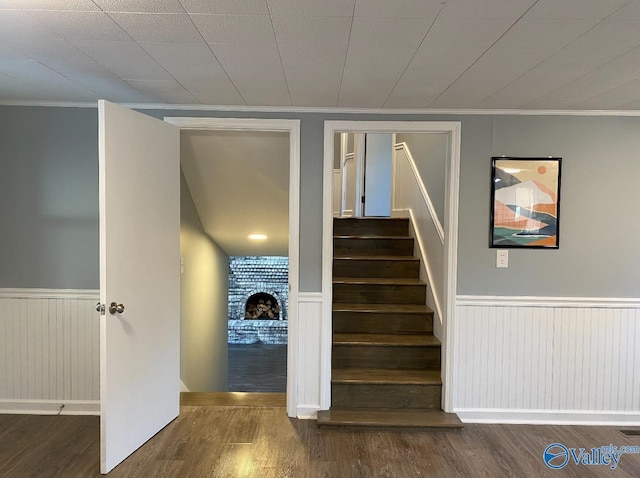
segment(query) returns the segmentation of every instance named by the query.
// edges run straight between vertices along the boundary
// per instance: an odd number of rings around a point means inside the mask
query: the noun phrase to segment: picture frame
[[[499,248],[559,249],[560,215],[560,192],[562,157],[492,157],[491,206],[490,231],[490,248]]]

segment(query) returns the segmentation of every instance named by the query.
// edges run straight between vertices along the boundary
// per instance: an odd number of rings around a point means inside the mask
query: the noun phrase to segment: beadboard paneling
[[[553,298],[519,303],[511,298],[488,300],[461,300],[457,308],[455,324],[455,410],[464,418],[474,417],[482,419],[482,410],[497,421],[509,421],[509,411],[524,416],[523,421],[540,422],[541,412],[557,415],[558,420],[563,421],[563,414],[572,415],[590,414],[590,419],[601,415],[599,422],[607,422],[606,414],[613,414],[640,421],[640,349],[636,354],[636,345],[640,339],[640,305],[621,299],[620,303],[590,299],[559,299],[555,307]],[[538,419],[524,417],[537,413]],[[575,416],[571,422],[581,422]]]
[[[322,325],[322,293],[300,292],[298,298],[298,323],[299,331],[297,335],[301,341],[298,345],[297,361],[298,379],[298,397],[296,413],[297,418],[308,418],[315,419],[317,411],[321,409],[322,399],[321,378],[326,371],[322,367],[329,367],[328,373],[330,378],[330,356],[327,363],[323,360],[319,360],[321,353],[321,341],[323,336]]]
[[[99,401],[99,317],[95,310],[98,294],[92,291],[64,291],[3,289],[0,293],[0,401],[57,401]]]

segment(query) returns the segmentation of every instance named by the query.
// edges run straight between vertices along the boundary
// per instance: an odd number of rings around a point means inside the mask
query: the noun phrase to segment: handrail
[[[426,187],[421,178],[414,159],[406,142],[395,143],[395,151],[404,150],[413,173],[428,210],[431,216],[439,236],[441,242],[444,246],[444,229],[438,217]]]

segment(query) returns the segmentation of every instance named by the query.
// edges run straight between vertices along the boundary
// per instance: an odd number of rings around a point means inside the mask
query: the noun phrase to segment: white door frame
[[[300,165],[300,120],[276,119],[189,117],[165,117],[164,120],[182,129],[208,130],[284,132],[289,134],[289,242],[288,246],[289,268],[288,326],[286,407],[288,416],[296,417],[299,399],[298,392],[299,374],[298,359],[298,345],[302,339],[299,335],[298,319],[299,269],[299,219]]]
[[[364,209],[362,199],[365,193],[364,184],[365,186],[365,163],[366,141],[366,134],[354,134],[354,140],[355,170],[355,194],[354,217],[364,217]]]
[[[454,403],[454,368],[453,364],[455,311],[457,284],[458,213],[461,122],[434,122],[430,121],[418,122],[396,121],[325,121],[324,132],[323,206],[322,322],[321,351],[321,377],[320,387],[321,409],[329,409],[331,404],[331,360],[332,328],[332,274],[333,252],[332,175],[335,133],[447,133],[449,140],[449,153],[447,159],[447,169],[445,195],[445,291],[443,329],[444,338],[443,343],[443,407],[445,411],[452,412]]]

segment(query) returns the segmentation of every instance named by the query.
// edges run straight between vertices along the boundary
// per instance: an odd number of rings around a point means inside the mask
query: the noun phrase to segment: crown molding
[[[640,117],[640,110],[542,110],[520,109],[433,109],[377,108],[333,107],[254,106],[230,105],[210,105],[146,103],[116,103],[126,107],[137,110],[168,110],[240,112],[275,113],[305,113],[399,115],[403,116],[412,115],[466,115],[477,116],[488,115],[505,116],[509,115],[520,116],[599,116],[622,117]],[[97,108],[97,102],[72,102],[0,100],[0,106],[41,107],[80,108]]]

